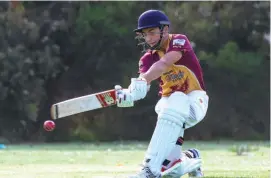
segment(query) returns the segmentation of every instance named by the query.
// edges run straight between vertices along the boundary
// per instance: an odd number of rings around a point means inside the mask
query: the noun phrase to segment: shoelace
[[[142,164],[139,165],[143,167],[140,173],[139,174],[139,175],[143,175],[147,177],[145,178],[157,178],[152,172],[149,167],[145,166]]]
[[[143,171],[145,171],[146,175],[147,178],[156,178],[156,177],[152,172],[149,167],[145,167],[144,166]]]

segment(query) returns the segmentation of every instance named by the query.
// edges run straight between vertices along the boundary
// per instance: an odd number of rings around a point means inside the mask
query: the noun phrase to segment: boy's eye
[[[147,33],[143,33],[141,34],[145,37],[149,35],[150,36],[152,36],[158,33],[154,32],[145,32]]]

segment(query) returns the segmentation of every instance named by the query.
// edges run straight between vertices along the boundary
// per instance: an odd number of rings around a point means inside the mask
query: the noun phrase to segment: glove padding
[[[115,87],[117,99],[117,106],[120,107],[132,107],[134,106],[134,102],[132,94],[128,89],[122,89],[122,87],[120,85],[116,85]]]
[[[131,78],[131,85],[130,83],[129,89],[132,94],[134,101],[139,100],[145,98],[147,93],[149,89],[149,87],[146,80],[143,78]]]

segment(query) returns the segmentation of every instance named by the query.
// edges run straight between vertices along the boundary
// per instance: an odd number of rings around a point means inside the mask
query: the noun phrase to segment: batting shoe
[[[162,178],[179,178],[184,175],[188,173],[192,172],[199,168],[201,165],[201,159],[192,158],[188,158],[188,157],[184,155],[182,158],[176,161],[167,169],[162,169]]]
[[[185,153],[187,157],[197,159],[201,159],[200,152],[199,150],[195,149],[190,149],[184,152]],[[197,168],[197,169],[193,171],[188,173],[189,177],[190,178],[199,178],[204,176],[203,173],[201,166]]]
[[[155,175],[151,170],[149,167],[145,166],[144,166],[141,171],[137,174],[133,176],[128,177],[131,178],[161,178],[161,177],[160,173],[159,175]]]

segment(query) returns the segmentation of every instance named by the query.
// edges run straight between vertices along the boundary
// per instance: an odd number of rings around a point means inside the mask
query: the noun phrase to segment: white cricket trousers
[[[187,94],[187,95],[189,99],[187,104],[190,105],[190,114],[188,118],[186,118],[185,127],[185,129],[189,128],[197,124],[198,123],[205,117],[208,107],[209,98],[205,91],[200,90],[196,90]],[[166,104],[170,107],[167,102],[168,98],[169,97],[162,97],[157,103],[155,107],[155,111],[158,115],[161,110]],[[172,99],[170,105],[174,105],[171,107],[176,108],[177,105],[178,107],[179,100],[178,102],[177,98],[175,102],[174,99],[172,103]],[[182,106],[180,105],[178,109],[182,110]]]

